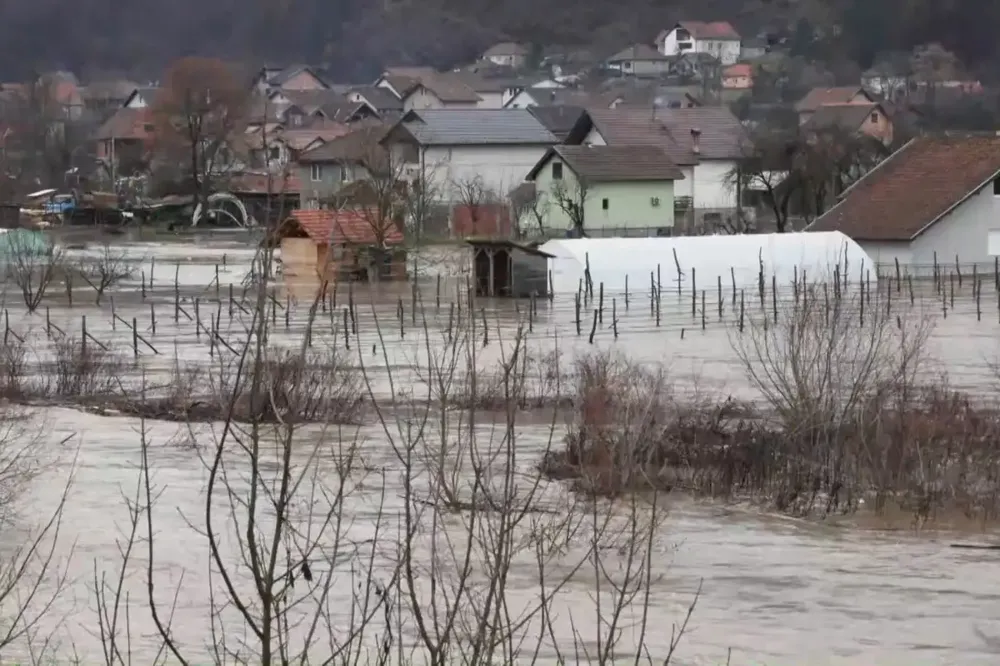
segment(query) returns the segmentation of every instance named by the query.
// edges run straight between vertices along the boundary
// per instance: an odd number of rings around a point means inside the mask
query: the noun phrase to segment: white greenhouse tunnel
[[[731,288],[734,277],[737,289],[756,287],[762,260],[767,281],[773,275],[780,284],[790,284],[805,271],[809,282],[830,280],[837,265],[843,275],[846,266],[849,281],[857,281],[863,265],[873,283],[877,280],[873,261],[859,245],[841,232],[817,232],[750,235],[731,235],[675,237],[554,239],[542,244],[538,249],[553,256],[548,263],[552,274],[552,288],[557,293],[575,292],[585,275],[588,257],[592,282],[595,286],[603,282],[606,290],[619,291],[624,289],[627,274],[630,289],[642,290],[649,285],[651,272],[655,276],[659,265],[662,289],[676,288],[677,276],[676,256],[685,285],[690,284],[692,268],[699,288],[711,289],[721,276],[725,288]]]

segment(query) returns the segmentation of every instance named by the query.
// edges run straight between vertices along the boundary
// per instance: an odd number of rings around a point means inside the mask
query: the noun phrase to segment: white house
[[[150,86],[136,88],[126,99],[123,105],[124,108],[129,108],[133,109],[150,107],[159,88]]]
[[[733,176],[738,162],[745,153],[746,143],[745,131],[737,118],[723,107],[663,108],[652,113],[646,109],[622,107],[613,109],[591,109],[581,117],[564,142],[568,144],[601,145],[654,145],[662,149],[678,166],[684,178],[675,182],[676,220],[692,224],[720,222],[736,213],[737,195]]]
[[[660,53],[667,56],[676,56],[692,52],[709,54],[715,57],[724,65],[736,64],[741,56],[741,37],[731,24],[724,21],[716,22],[682,21],[669,30],[664,30],[657,36],[656,45]]]
[[[896,260],[912,274],[932,274],[935,256],[939,265],[954,265],[956,258],[964,266],[978,263],[992,272],[995,259],[1000,256],[1000,136],[953,136],[923,136],[915,138],[847,189],[838,203],[807,227],[806,231],[841,231],[859,244],[883,270],[894,270]]]
[[[451,72],[440,72],[428,67],[414,67],[412,68],[395,68],[387,70],[375,81],[374,86],[389,91],[402,101],[404,112],[416,109],[477,108],[484,104],[484,99]]]
[[[433,198],[448,202],[460,202],[467,194],[471,185],[494,196],[503,196],[523,182],[526,176],[550,147],[559,141],[529,111],[517,109],[429,109],[408,111],[388,132],[382,142],[389,150],[394,161],[405,164],[408,175],[431,185]]]
[[[482,59],[497,65],[512,67],[516,69],[524,66],[530,51],[529,48],[521,44],[510,42],[504,42],[493,45],[483,53]]]

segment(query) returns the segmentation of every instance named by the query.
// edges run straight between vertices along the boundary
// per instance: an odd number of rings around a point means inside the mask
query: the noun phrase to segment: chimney
[[[701,130],[697,128],[693,128],[690,130],[692,141],[692,152],[696,155],[700,155],[700,142]]]

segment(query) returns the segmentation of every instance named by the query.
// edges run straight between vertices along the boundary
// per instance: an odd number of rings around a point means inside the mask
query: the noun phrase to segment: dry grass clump
[[[533,354],[522,346],[518,351],[515,367],[505,360],[497,361],[494,366],[474,373],[468,372],[461,373],[445,390],[434,390],[435,399],[451,408],[467,410],[472,409],[501,412],[512,405],[519,410],[530,410],[572,407],[573,400],[563,383],[565,378],[561,378],[558,351],[539,355]]]
[[[235,354],[218,358],[213,365],[175,363],[169,380],[162,395],[149,397],[141,403],[133,403],[131,407],[150,417],[173,420],[198,421],[222,420],[230,416],[236,421],[249,423],[314,422],[353,424],[360,422],[364,408],[362,377],[356,368],[347,364],[338,351],[307,352],[304,356],[290,350],[269,349],[257,363],[250,358],[243,360]]]

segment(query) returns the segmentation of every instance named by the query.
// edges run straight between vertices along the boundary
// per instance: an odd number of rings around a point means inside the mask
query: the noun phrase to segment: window
[[[278,146],[274,146],[270,148],[269,154],[271,160],[278,160],[280,157],[280,150]]]
[[[993,192],[995,196],[1000,196],[1000,177],[993,180]]]
[[[607,198],[603,198],[602,201],[602,209],[604,210],[608,210],[609,208],[609,199]]]
[[[349,167],[343,165],[340,169],[340,178],[341,182],[346,182],[350,180],[350,176]]]
[[[660,201],[659,197],[651,197],[651,206],[655,208],[660,206]]]
[[[870,117],[871,121],[875,123],[879,122],[879,115],[877,111],[872,111]]]
[[[554,162],[552,165],[552,176],[553,180],[562,180],[563,176],[563,164],[559,162]]]
[[[312,164],[310,168],[310,178],[312,182],[318,182],[322,180],[322,164]]]
[[[145,123],[143,126],[144,131],[147,132],[152,132],[155,130],[155,126],[153,124],[149,123]]]

